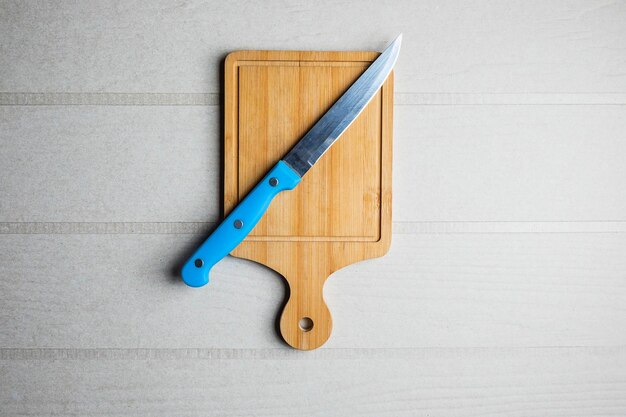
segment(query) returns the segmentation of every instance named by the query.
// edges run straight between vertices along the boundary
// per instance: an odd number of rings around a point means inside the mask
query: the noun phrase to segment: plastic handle
[[[209,282],[209,272],[212,267],[235,248],[251,231],[266,211],[272,200],[279,192],[293,189],[302,178],[281,159],[223,221],[196,251],[184,265],[181,273],[183,281],[191,287],[201,287]]]

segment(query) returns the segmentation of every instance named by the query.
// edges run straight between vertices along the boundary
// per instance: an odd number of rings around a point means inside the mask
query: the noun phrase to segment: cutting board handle
[[[290,296],[283,310],[280,321],[280,331],[285,341],[293,347],[302,350],[309,350],[316,349],[327,341],[332,331],[332,318],[323,296],[323,286],[327,277],[314,277],[308,276],[290,279],[289,277],[285,277],[289,284],[290,290]]]

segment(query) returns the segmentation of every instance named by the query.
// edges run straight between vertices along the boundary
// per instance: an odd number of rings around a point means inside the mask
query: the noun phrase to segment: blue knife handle
[[[196,251],[183,266],[181,274],[184,282],[191,287],[200,287],[208,283],[210,269],[244,240],[261,218],[268,208],[272,200],[279,192],[293,189],[302,178],[281,159],[235,208]]]

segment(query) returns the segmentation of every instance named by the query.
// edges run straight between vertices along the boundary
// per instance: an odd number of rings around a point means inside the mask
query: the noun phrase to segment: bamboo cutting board
[[[332,317],[322,295],[324,283],[333,272],[355,262],[384,255],[389,248],[391,237],[391,188],[393,72],[376,96],[337,142],[305,176],[294,190],[281,193],[274,199],[265,215],[249,235],[231,254],[266,265],[281,274],[289,284],[290,294],[280,319],[280,331],[286,342],[295,348],[307,350],[318,348],[329,338],[332,327]],[[230,212],[261,178],[314,124],[361,74],[379,54],[370,52],[250,51],[237,51],[228,55],[225,64],[225,176],[224,197],[225,213]]]

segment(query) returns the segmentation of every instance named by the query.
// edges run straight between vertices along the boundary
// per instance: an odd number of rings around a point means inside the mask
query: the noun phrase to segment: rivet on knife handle
[[[191,287],[199,287],[208,283],[210,269],[219,261],[229,253],[247,236],[267,210],[272,200],[279,192],[292,189],[301,181],[301,177],[284,162],[280,160],[277,165],[273,168],[237,206],[188,260],[182,268],[182,277],[184,282]]]

